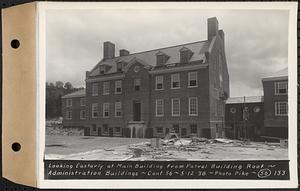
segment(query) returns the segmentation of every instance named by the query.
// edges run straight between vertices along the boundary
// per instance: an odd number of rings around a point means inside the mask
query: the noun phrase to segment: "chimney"
[[[213,18],[208,18],[207,21],[207,30],[208,40],[212,40],[213,37],[217,35],[218,31],[218,21],[216,17],[211,17]]]
[[[129,51],[125,49],[121,49],[119,52],[119,55],[122,56],[126,56],[130,54],[130,52]]]
[[[103,58],[106,59],[110,59],[115,57],[115,45],[112,43],[108,41],[106,42],[104,42],[103,47]]]

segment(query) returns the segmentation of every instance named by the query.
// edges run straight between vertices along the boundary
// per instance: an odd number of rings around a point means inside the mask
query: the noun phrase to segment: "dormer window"
[[[184,47],[180,49],[180,62],[183,63],[189,63],[191,56],[192,58],[193,52],[189,49]]]
[[[102,65],[100,67],[100,74],[104,74],[105,72],[105,67],[106,66]]]
[[[160,51],[156,54],[157,66],[164,65],[167,61],[169,58],[169,56],[164,53]]]
[[[124,62],[120,61],[118,62],[117,63],[117,72],[119,72],[123,71],[123,63]]]

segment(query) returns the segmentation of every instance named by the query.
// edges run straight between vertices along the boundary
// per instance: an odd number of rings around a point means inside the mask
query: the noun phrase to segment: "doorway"
[[[133,121],[141,121],[141,102],[137,101],[134,101],[133,104]]]

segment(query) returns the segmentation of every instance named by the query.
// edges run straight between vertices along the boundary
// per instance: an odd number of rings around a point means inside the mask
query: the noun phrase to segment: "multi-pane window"
[[[109,117],[109,103],[103,103],[103,117],[105,118]]]
[[[171,99],[172,103],[172,116],[180,116],[180,99],[178,98],[173,98],[175,99]]]
[[[99,111],[98,110],[98,103],[93,103],[92,106],[92,118],[97,118],[98,116]]]
[[[179,125],[178,124],[174,124],[173,127],[174,132],[178,134],[179,134]]]
[[[92,86],[92,96],[97,96],[98,94],[98,83],[93,83]]]
[[[121,133],[121,128],[119,127],[115,127],[115,133]]]
[[[197,134],[197,125],[195,124],[191,124],[190,126],[190,130],[191,134]]]
[[[109,129],[107,124],[103,124],[103,133],[106,134],[108,133]]]
[[[105,72],[105,66],[100,66],[100,74],[104,74]]]
[[[275,95],[283,95],[288,93],[288,82],[276,82],[275,85]]]
[[[173,89],[180,88],[180,74],[178,73],[176,74],[172,74],[171,77],[171,88]]]
[[[198,101],[197,97],[190,97],[189,100],[189,114],[190,116],[194,116],[198,115]]]
[[[86,100],[85,98],[80,98],[80,106],[85,106],[86,102],[85,104]]]
[[[81,110],[80,113],[80,119],[86,119],[86,114],[85,110]]]
[[[163,99],[157,99],[156,102],[156,116],[163,116],[164,114],[164,103]]]
[[[155,89],[158,90],[162,90],[163,88],[163,76],[156,76],[156,85]]]
[[[66,107],[72,107],[72,99],[67,99],[66,102]]]
[[[161,127],[156,127],[156,133],[161,134],[163,133],[163,128]]]
[[[118,62],[117,65],[117,71],[120,72],[123,70],[123,63],[122,62]]]
[[[117,80],[116,82],[115,80],[115,92],[116,94],[120,94],[122,91],[122,81],[121,80]]]
[[[103,95],[109,95],[109,94],[110,86],[109,88],[110,84],[109,82],[103,82]]]
[[[72,118],[72,111],[67,111],[66,114],[66,118],[67,120],[71,120]]]
[[[121,102],[116,102],[115,105],[115,117],[121,117],[122,115],[122,106]]]
[[[140,89],[141,83],[141,79],[134,79],[134,87],[135,91],[139,91]]]
[[[184,50],[186,51],[181,51],[180,54],[180,59],[181,63],[188,63],[189,61],[190,54],[188,50]]]
[[[189,72],[188,75],[188,87],[196,87],[197,85],[197,72]]]
[[[275,115],[278,116],[284,116],[288,115],[288,102],[287,102],[281,101],[283,102],[275,102]]]

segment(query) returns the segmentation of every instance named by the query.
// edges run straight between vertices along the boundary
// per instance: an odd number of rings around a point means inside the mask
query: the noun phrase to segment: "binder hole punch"
[[[20,45],[20,44],[19,40],[15,39],[11,41],[11,47],[15,49],[17,49]]]
[[[21,147],[22,146],[18,143],[16,142],[12,144],[12,150],[16,152],[20,151]]]

